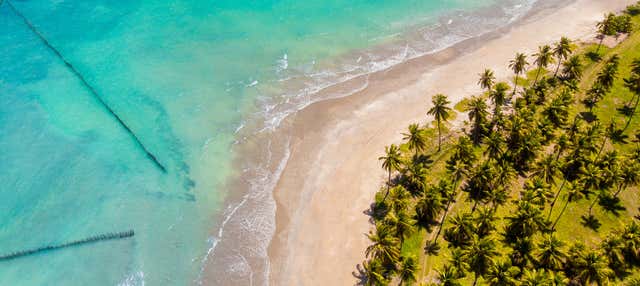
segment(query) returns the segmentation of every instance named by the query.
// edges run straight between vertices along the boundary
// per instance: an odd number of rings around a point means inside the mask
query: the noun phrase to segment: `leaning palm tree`
[[[434,106],[426,113],[429,115],[433,115],[436,119],[438,131],[438,151],[442,150],[441,149],[441,143],[442,139],[441,132],[441,128],[442,122],[447,122],[451,114],[452,110],[449,106],[450,102],[445,95],[441,94],[436,94],[432,100]]]
[[[420,152],[424,151],[427,146],[427,142],[424,130],[420,128],[418,124],[410,124],[408,128],[408,133],[403,133],[403,140],[406,140],[408,145],[409,149],[414,150],[416,156]]]
[[[416,274],[419,268],[417,264],[417,260],[413,256],[409,256],[403,258],[398,271],[398,277],[400,281],[398,285],[401,286],[404,284],[410,284],[416,281]]]
[[[573,52],[575,48],[571,40],[566,37],[562,37],[560,41],[556,44],[553,50],[553,52],[558,62],[554,76],[557,76],[559,70],[563,61],[567,59],[572,52],[573,54]]]
[[[509,67],[515,74],[515,79],[514,86],[513,95],[515,95],[517,89],[518,83],[518,79],[519,75],[525,71],[526,67],[529,63],[527,62],[526,55],[522,53],[517,53],[514,59],[510,61]]]
[[[534,54],[535,59],[534,63],[535,63],[538,69],[533,85],[535,85],[537,82],[542,71],[543,70],[547,68],[548,66],[554,62],[552,49],[549,45],[545,45],[539,47],[538,53]]]
[[[399,170],[402,162],[400,149],[394,144],[389,147],[385,147],[385,151],[386,155],[378,158],[383,161],[382,166],[388,173],[388,180],[387,184],[388,184],[387,192],[383,200],[384,201],[388,195],[391,184],[391,176],[392,172]]]
[[[482,88],[488,90],[489,92],[492,88],[495,80],[495,76],[493,71],[489,69],[485,69],[485,71],[479,75],[480,77],[478,83]]]

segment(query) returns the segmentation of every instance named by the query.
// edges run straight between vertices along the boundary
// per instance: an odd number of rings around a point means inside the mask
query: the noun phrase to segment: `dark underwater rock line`
[[[56,48],[52,46],[42,33],[37,30],[35,26],[7,0],[6,3],[15,14],[22,19],[26,26],[42,41],[44,45],[50,49],[83,84],[89,91],[110,114],[114,117],[121,127],[123,127],[130,135],[141,149],[145,152],[147,157],[165,174],[167,172],[165,167],[160,163],[155,155],[148,150],[134,132],[129,127],[110,107],[99,95],[95,88],[91,85],[88,82],[84,77]],[[0,0],[0,5],[3,5],[3,0]]]
[[[39,254],[45,252],[71,247],[78,246],[91,243],[103,241],[120,239],[124,239],[135,236],[134,230],[127,230],[129,231],[102,234],[62,244],[54,245],[47,245],[42,247],[31,249],[14,252],[4,255],[0,255],[0,261],[12,260],[17,258]]]

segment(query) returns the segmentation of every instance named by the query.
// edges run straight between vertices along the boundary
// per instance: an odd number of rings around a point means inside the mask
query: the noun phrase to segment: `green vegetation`
[[[371,242],[360,270],[363,284],[370,285],[501,285],[639,285],[640,271],[640,194],[637,187],[640,182],[640,123],[636,115],[640,101],[640,35],[629,33],[640,24],[640,3],[629,7],[623,15],[608,14],[598,25],[601,43],[578,47],[565,37],[553,46],[541,46],[532,58],[533,69],[528,71],[527,55],[518,53],[509,66],[515,76],[513,85],[496,81],[493,71],[487,70],[480,74],[478,83],[486,93],[464,100],[452,109],[446,95],[435,95],[427,115],[436,120],[435,129],[414,124],[409,126],[402,145],[391,145],[380,159],[388,175],[387,184],[376,197],[371,213],[376,228],[368,234]],[[454,110],[467,112],[469,123],[462,131],[446,131],[447,120],[456,114]],[[615,48],[602,46],[604,36],[630,34],[628,38]]]

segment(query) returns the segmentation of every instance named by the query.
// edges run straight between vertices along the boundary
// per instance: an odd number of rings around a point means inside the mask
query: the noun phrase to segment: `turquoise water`
[[[530,1],[455,0],[339,1],[213,0],[77,1],[51,0],[8,0],[75,68],[166,169],[166,173],[157,168],[136,142],[62,60],[34,34],[5,1],[0,8],[0,254],[74,240],[106,232],[136,230],[135,238],[99,243],[0,262],[0,285],[188,285],[198,280],[224,214],[227,178],[241,172],[234,169],[232,147],[237,141],[237,131],[252,125],[244,134],[269,131],[285,115],[313,101],[313,92],[320,87],[393,64],[504,24]],[[416,29],[443,22],[442,15],[472,15],[473,11],[496,3],[507,8],[501,17],[487,17],[481,26],[467,20],[484,18],[455,18],[456,30]],[[423,36],[406,40],[408,30]]]

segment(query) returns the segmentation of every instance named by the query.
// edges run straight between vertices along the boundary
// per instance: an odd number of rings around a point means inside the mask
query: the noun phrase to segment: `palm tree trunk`
[[[536,85],[539,78],[539,76],[541,72],[542,68],[540,67],[538,67],[538,70],[533,84],[534,86]]]
[[[474,273],[474,279],[473,286],[475,286],[477,284],[478,278],[479,278],[477,274]]]
[[[627,122],[624,128],[623,129],[623,133],[628,128],[634,116],[638,106],[640,102],[640,95],[636,95],[633,97],[636,97],[636,102],[634,106],[633,111],[631,114],[631,115],[627,121]]]
[[[391,182],[391,171],[388,172],[387,190],[387,191],[384,197],[382,202],[385,202],[388,195],[389,195]]]
[[[627,189],[626,188],[625,184],[620,184],[618,188],[618,189],[614,195],[614,198],[617,198],[619,194],[620,194],[623,189]]]
[[[515,96],[517,89],[518,83],[518,79],[519,73],[517,73],[514,80],[514,88],[512,96]]]
[[[440,119],[437,120],[438,130],[438,152],[442,151],[441,150],[441,126]]]
[[[447,204],[446,208],[440,223],[439,226],[439,228],[434,239],[434,244],[436,244],[440,234],[443,228],[444,224],[445,221],[449,211],[449,209],[451,205],[454,200],[453,195],[449,200]],[[453,190],[454,194],[457,189],[458,182],[455,182],[452,190]]]
[[[550,208],[549,213],[547,219],[548,220],[549,220],[552,214],[553,209],[556,202],[567,180],[566,181],[566,177],[563,181],[563,182],[560,187],[556,193],[552,202],[550,205]]]
[[[602,44],[605,37],[604,35],[599,35],[601,36],[600,39],[599,44],[596,51],[596,54],[598,54],[600,49],[601,49]]]
[[[559,58],[557,67],[554,74],[554,78],[555,76],[556,78],[559,71],[562,61],[562,58]]]
[[[605,146],[607,141],[607,137],[605,135],[605,137],[594,160],[593,163],[598,162],[596,161],[600,158],[599,157]]]
[[[563,207],[560,214],[558,216],[553,224],[551,228],[553,231],[555,228],[555,227],[560,219],[564,213],[567,207],[570,202],[570,198],[568,198],[567,201]]]
[[[473,206],[472,209],[471,213],[472,215],[475,211],[478,204],[478,201],[475,201]]]
[[[439,226],[438,232],[437,232],[433,243],[436,244],[445,222],[449,209],[451,202],[449,202],[446,208],[440,223]]]
[[[595,205],[598,201],[599,196],[596,196],[596,199],[595,197],[593,201],[590,205],[589,210],[589,215],[592,215],[592,210]]]

